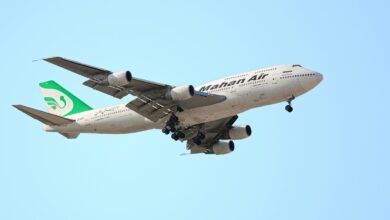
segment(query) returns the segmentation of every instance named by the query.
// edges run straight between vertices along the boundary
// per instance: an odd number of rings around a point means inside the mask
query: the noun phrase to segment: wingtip
[[[19,104],[15,104],[11,106],[15,107],[14,108],[18,109],[18,110],[23,112],[23,108],[24,106]]]
[[[55,56],[51,57],[37,59],[33,59],[32,62],[46,61],[49,62],[52,60],[59,59],[63,59],[63,58],[58,56]]]
[[[43,58],[42,60],[49,62],[52,60],[61,59],[63,58],[58,56],[55,56],[51,57]]]
[[[16,104],[12,105],[13,107],[19,110],[21,110],[26,108],[26,106],[19,104]]]

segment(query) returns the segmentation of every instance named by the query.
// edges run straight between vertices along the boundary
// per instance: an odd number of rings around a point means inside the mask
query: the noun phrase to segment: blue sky
[[[389,2],[374,1],[192,1],[142,1],[138,3],[127,1],[0,1],[1,52],[2,80],[0,167],[0,219],[301,219],[390,219],[389,160],[389,62]],[[251,138],[236,142],[236,152],[225,156],[198,155],[192,156],[178,156],[186,150],[184,143],[174,142],[157,130],[125,135],[81,135],[77,140],[68,140],[57,134],[43,132],[39,123],[12,108],[12,104],[23,104],[44,110],[38,83],[52,78],[95,108],[127,102],[134,97],[117,100],[81,85],[83,78],[44,62],[30,61],[51,56],[62,56],[115,71],[129,69],[138,77],[174,85],[199,84],[239,72],[285,63],[297,63],[323,73],[325,79],[317,88],[294,101],[294,111],[291,115],[284,111],[284,102],[241,114],[237,124],[251,124],[253,131]]]

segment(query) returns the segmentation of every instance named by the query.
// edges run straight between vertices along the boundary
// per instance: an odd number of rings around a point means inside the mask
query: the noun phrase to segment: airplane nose
[[[319,84],[323,79],[323,75],[321,73],[310,71],[309,75],[311,76],[309,77],[303,77],[299,80],[300,82],[301,87],[306,91],[308,91],[310,90]]]
[[[317,80],[317,84],[321,82],[323,79],[323,75],[322,74],[317,72],[316,75]]]

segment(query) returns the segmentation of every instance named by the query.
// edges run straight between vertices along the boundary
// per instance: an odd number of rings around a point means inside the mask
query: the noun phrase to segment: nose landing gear
[[[292,112],[293,110],[293,108],[290,104],[285,106],[285,110],[288,112]]]
[[[290,113],[291,112],[293,111],[293,106],[292,108],[291,102],[296,98],[293,96],[287,100],[288,104],[288,105],[285,106],[285,110]]]

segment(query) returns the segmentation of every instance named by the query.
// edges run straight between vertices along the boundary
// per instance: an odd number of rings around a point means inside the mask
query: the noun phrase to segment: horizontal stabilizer
[[[55,126],[69,124],[73,122],[74,122],[74,120],[66,118],[49,113],[45,112],[35,109],[26,106],[20,105],[13,105],[14,107],[28,115],[37,120],[38,120],[44,124],[51,126]]]

